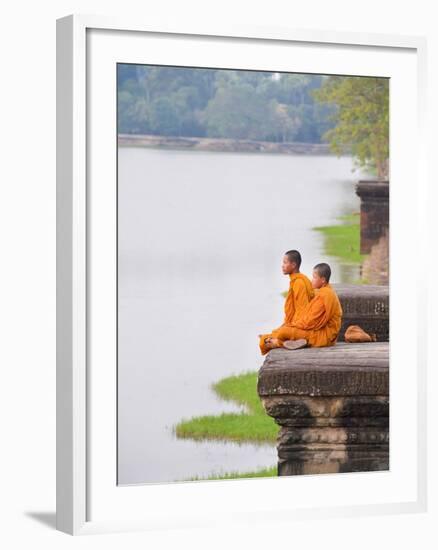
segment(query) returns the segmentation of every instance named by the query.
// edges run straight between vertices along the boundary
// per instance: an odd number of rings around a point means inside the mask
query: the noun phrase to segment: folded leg
[[[263,334],[259,335],[259,345],[262,355],[264,355],[268,353],[272,348],[267,341],[267,340],[271,339],[275,339],[274,340],[279,338],[280,331],[284,328],[283,324],[282,326],[272,330],[272,332],[268,334]]]
[[[287,340],[294,340],[305,339],[307,340],[309,335],[309,331],[308,331],[294,327],[284,326],[278,329],[276,333],[276,337],[281,343]]]

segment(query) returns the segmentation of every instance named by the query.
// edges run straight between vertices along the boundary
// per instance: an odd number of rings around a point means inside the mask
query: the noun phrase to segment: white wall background
[[[437,380],[438,356],[432,345],[438,325],[434,311],[438,311],[438,301],[434,293],[437,276],[435,214],[433,205],[438,203],[437,183],[432,180],[432,164],[438,124],[438,37],[434,2],[425,0],[403,3],[394,0],[357,2],[349,0],[313,0],[309,2],[290,0],[222,0],[198,2],[194,0],[153,2],[129,0],[30,1],[17,0],[2,7],[0,40],[1,44],[0,117],[1,162],[0,231],[1,238],[0,275],[0,434],[0,546],[5,549],[26,548],[91,548],[95,547],[162,548],[188,547],[195,548],[268,548],[285,547],[282,533],[290,533],[289,548],[376,548],[432,548],[437,542],[438,498],[436,469],[430,472],[430,513],[421,515],[303,522],[219,530],[190,530],[155,533],[135,533],[74,538],[55,531],[55,145],[55,19],[71,13],[85,13],[150,17],[152,22],[171,21],[190,24],[195,19],[197,23],[275,25],[300,28],[424,35],[429,41],[429,87],[430,231],[430,259],[428,265],[420,267],[429,282],[429,302],[425,306],[425,328],[429,326],[429,464],[437,464]]]

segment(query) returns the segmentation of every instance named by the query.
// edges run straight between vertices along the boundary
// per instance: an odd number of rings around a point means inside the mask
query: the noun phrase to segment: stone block
[[[384,470],[389,470],[389,343],[377,343],[355,344],[338,343],[330,348],[309,348],[291,351],[280,348],[269,351],[259,372],[257,389],[266,413],[275,419],[280,428],[277,442],[278,475],[289,475]]]
[[[342,323],[340,333],[338,338],[338,342],[343,342],[346,329],[349,325],[358,325],[368,333],[375,333],[377,337],[378,342],[389,341],[389,286],[371,285],[333,284],[333,287],[337,293],[340,300],[343,311]]]

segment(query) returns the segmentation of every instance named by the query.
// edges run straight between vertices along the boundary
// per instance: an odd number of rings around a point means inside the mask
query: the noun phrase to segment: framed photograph
[[[426,42],[425,37],[346,33],[278,27],[176,28],[101,16],[71,15],[57,20],[57,529],[73,535],[103,532],[351,515],[419,512],[426,509],[426,351],[422,309],[427,292],[425,279],[412,267],[424,264],[426,224]]]

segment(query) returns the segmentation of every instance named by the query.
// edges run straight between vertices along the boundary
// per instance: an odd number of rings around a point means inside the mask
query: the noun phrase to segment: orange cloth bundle
[[[376,334],[369,334],[364,331],[360,326],[356,325],[350,325],[347,329],[344,336],[345,342],[351,343],[374,342],[376,341]]]

